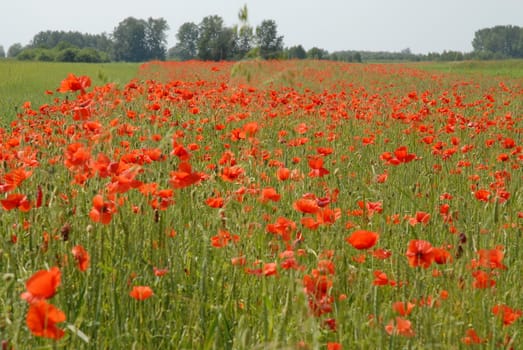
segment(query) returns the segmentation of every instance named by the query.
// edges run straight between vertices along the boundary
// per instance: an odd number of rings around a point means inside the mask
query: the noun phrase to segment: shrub
[[[75,61],[77,62],[81,62],[92,63],[102,62],[102,59],[100,53],[96,50],[92,48],[84,48],[79,51],[76,55]]]
[[[18,53],[16,57],[19,60],[28,61],[35,60],[36,57],[39,50],[35,49],[25,49]]]
[[[51,62],[55,60],[55,55],[53,51],[52,50],[44,49],[40,49],[36,56],[36,60],[41,61],[47,62]]]
[[[77,57],[79,50],[80,49],[72,48],[69,48],[59,51],[56,57],[56,61],[63,62],[73,62],[77,61],[76,57]]]

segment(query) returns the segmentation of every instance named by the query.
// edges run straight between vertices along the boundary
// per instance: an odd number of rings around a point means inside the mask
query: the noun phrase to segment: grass
[[[117,84],[95,83],[85,92],[55,93],[42,109],[35,101],[30,108],[19,106],[19,115],[0,136],[1,239],[0,246],[0,340],[5,348],[166,349],[407,349],[520,348],[521,292],[523,212],[521,87],[512,80],[501,81],[477,75],[440,74],[398,64],[348,64],[318,61],[254,62],[235,63],[172,62],[147,64],[131,75],[139,77],[130,84],[121,77]],[[45,300],[63,311],[66,320],[56,325],[66,333],[58,339],[43,338],[35,325],[34,305],[19,297],[27,288],[37,293],[39,288],[57,290]],[[31,275],[55,267],[60,270],[61,282],[42,281],[37,289]],[[79,244],[90,254],[89,266],[83,271],[72,251]],[[152,288],[153,296],[138,301],[129,294],[136,285]],[[415,253],[419,260],[407,258],[410,244],[422,240],[433,248]],[[68,73],[86,74],[72,66],[42,90],[55,89]],[[363,236],[359,250],[347,241],[358,230]],[[412,310],[402,311],[397,302],[413,304]],[[370,241],[368,231],[380,235],[376,243]],[[426,260],[427,268],[415,265]]]
[[[44,93],[48,90],[53,91],[59,87],[62,79],[69,73],[74,72],[79,75],[86,75],[91,77],[94,85],[101,85],[109,82],[120,83],[126,83],[137,75],[138,64],[116,63],[108,63],[98,64],[41,62],[6,60],[0,60],[0,75],[2,79],[0,86],[0,118],[4,126],[16,116],[24,102],[29,101],[35,105],[39,106],[52,100],[52,98]]]
[[[421,63],[414,65],[415,67],[432,71],[465,75],[483,76],[490,77],[509,78],[518,79],[523,78],[523,60],[501,60],[499,61],[472,61],[450,62],[439,62]]]

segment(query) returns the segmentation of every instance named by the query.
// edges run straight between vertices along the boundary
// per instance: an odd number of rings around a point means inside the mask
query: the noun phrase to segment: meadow
[[[413,66],[430,71],[437,71],[445,73],[480,76],[487,77],[492,77],[504,80],[505,79],[519,79],[523,78],[523,60],[512,59],[514,60],[471,61],[443,62],[430,62],[418,63]]]
[[[78,75],[85,75],[90,77],[93,85],[101,85],[110,82],[124,84],[136,76],[138,68],[138,64],[124,63],[110,63],[96,64],[41,62],[7,60],[0,60],[0,67],[0,127],[4,126],[19,113],[24,102],[29,101],[38,106],[48,102],[49,98],[46,92],[56,88],[67,74],[73,72]]]
[[[437,65],[353,64],[322,61],[151,62],[140,65],[23,66],[31,77],[16,74],[19,63],[0,64],[11,76],[0,84],[3,127],[0,131],[0,340],[2,349],[517,349],[522,348],[523,233],[523,86],[516,76],[449,72]]]

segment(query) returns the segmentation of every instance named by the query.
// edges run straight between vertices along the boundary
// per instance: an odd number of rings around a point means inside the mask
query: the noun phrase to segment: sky
[[[275,20],[279,35],[284,36],[284,46],[288,47],[301,44],[306,50],[316,46],[330,52],[345,50],[386,51],[397,52],[408,48],[414,53],[441,52],[445,50],[468,52],[472,51],[471,43],[477,30],[498,25],[513,25],[523,27],[523,0],[274,0],[149,0],[145,1],[125,0],[93,0],[85,1],[63,0],[2,0],[0,7],[0,43],[6,51],[14,43],[29,44],[34,35],[41,31],[52,30],[75,31],[92,34],[110,33],[127,17],[142,18],[165,18],[170,28],[168,32],[168,47],[175,46],[177,29],[185,22],[199,24],[205,16],[217,15],[223,18],[226,26],[232,26],[238,23],[237,15],[240,8],[246,3],[249,13],[249,23],[254,27],[267,19]]]

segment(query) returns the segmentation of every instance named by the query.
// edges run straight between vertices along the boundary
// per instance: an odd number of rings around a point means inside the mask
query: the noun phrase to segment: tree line
[[[481,58],[487,59],[494,58],[523,58],[523,28],[516,26],[507,25],[509,26],[497,26],[490,28],[486,28],[476,31],[472,44],[475,53]]]
[[[240,9],[238,15],[239,25],[229,27],[225,26],[223,19],[218,15],[207,16],[198,24],[187,22],[181,25],[176,35],[178,44],[167,51],[167,58],[175,60],[187,60],[194,59],[219,61],[220,60],[237,60],[245,58],[261,57],[265,59],[280,58],[283,51],[283,36],[278,35],[277,25],[274,20],[264,20],[254,28],[248,23],[248,11],[246,5]]]
[[[7,53],[7,57],[22,60],[54,61],[67,62],[99,62],[120,61],[139,62],[157,59],[162,61],[166,56],[166,50],[167,36],[166,32],[169,28],[166,21],[162,18],[156,19],[150,18],[146,20],[129,17],[121,21],[110,35],[104,33],[95,35],[82,33],[74,31],[42,31],[35,35],[28,46],[23,47],[20,43],[12,44]],[[2,52],[4,48],[0,48],[0,58]]]
[[[120,22],[109,35],[104,33],[96,35],[70,31],[42,31],[35,35],[28,45],[23,46],[19,43],[13,44],[8,50],[7,57],[25,60],[79,62],[99,62],[116,61],[139,62],[170,59],[181,60],[195,59],[206,60],[238,60],[246,57],[281,58],[283,50],[283,36],[278,35],[277,26],[275,20],[265,20],[255,28],[249,25],[247,5],[243,5],[238,14],[239,24],[231,27],[226,26],[222,17],[216,15],[207,16],[198,24],[187,22],[180,27],[176,35],[178,44],[167,50],[167,33],[169,27],[165,19],[161,18],[140,19],[129,17]],[[7,55],[0,45],[0,59]]]
[[[42,31],[35,35],[28,45],[23,46],[19,43],[13,44],[6,52],[0,45],[0,58],[8,57],[24,60],[76,62],[104,62],[115,61],[142,62],[152,60],[176,60],[180,61],[196,59],[201,60],[239,60],[247,58],[278,59],[319,59],[354,62],[371,61],[455,61],[470,59],[492,59],[523,58],[523,28],[515,26],[497,26],[476,31],[472,43],[473,51],[468,53],[456,51],[444,51],[440,53],[414,54],[408,48],[397,52],[378,52],[350,50],[331,52],[315,46],[306,51],[302,44],[284,48],[283,36],[279,35],[276,22],[272,20],[264,20],[256,27],[250,26],[247,6],[245,5],[238,11],[238,25],[226,26],[222,17],[215,15],[204,17],[199,23],[187,22],[180,26],[176,34],[177,44],[173,47],[167,48],[167,33],[169,27],[165,19],[161,18],[138,19],[133,17],[126,18],[116,26],[111,34],[88,34],[72,31]]]

